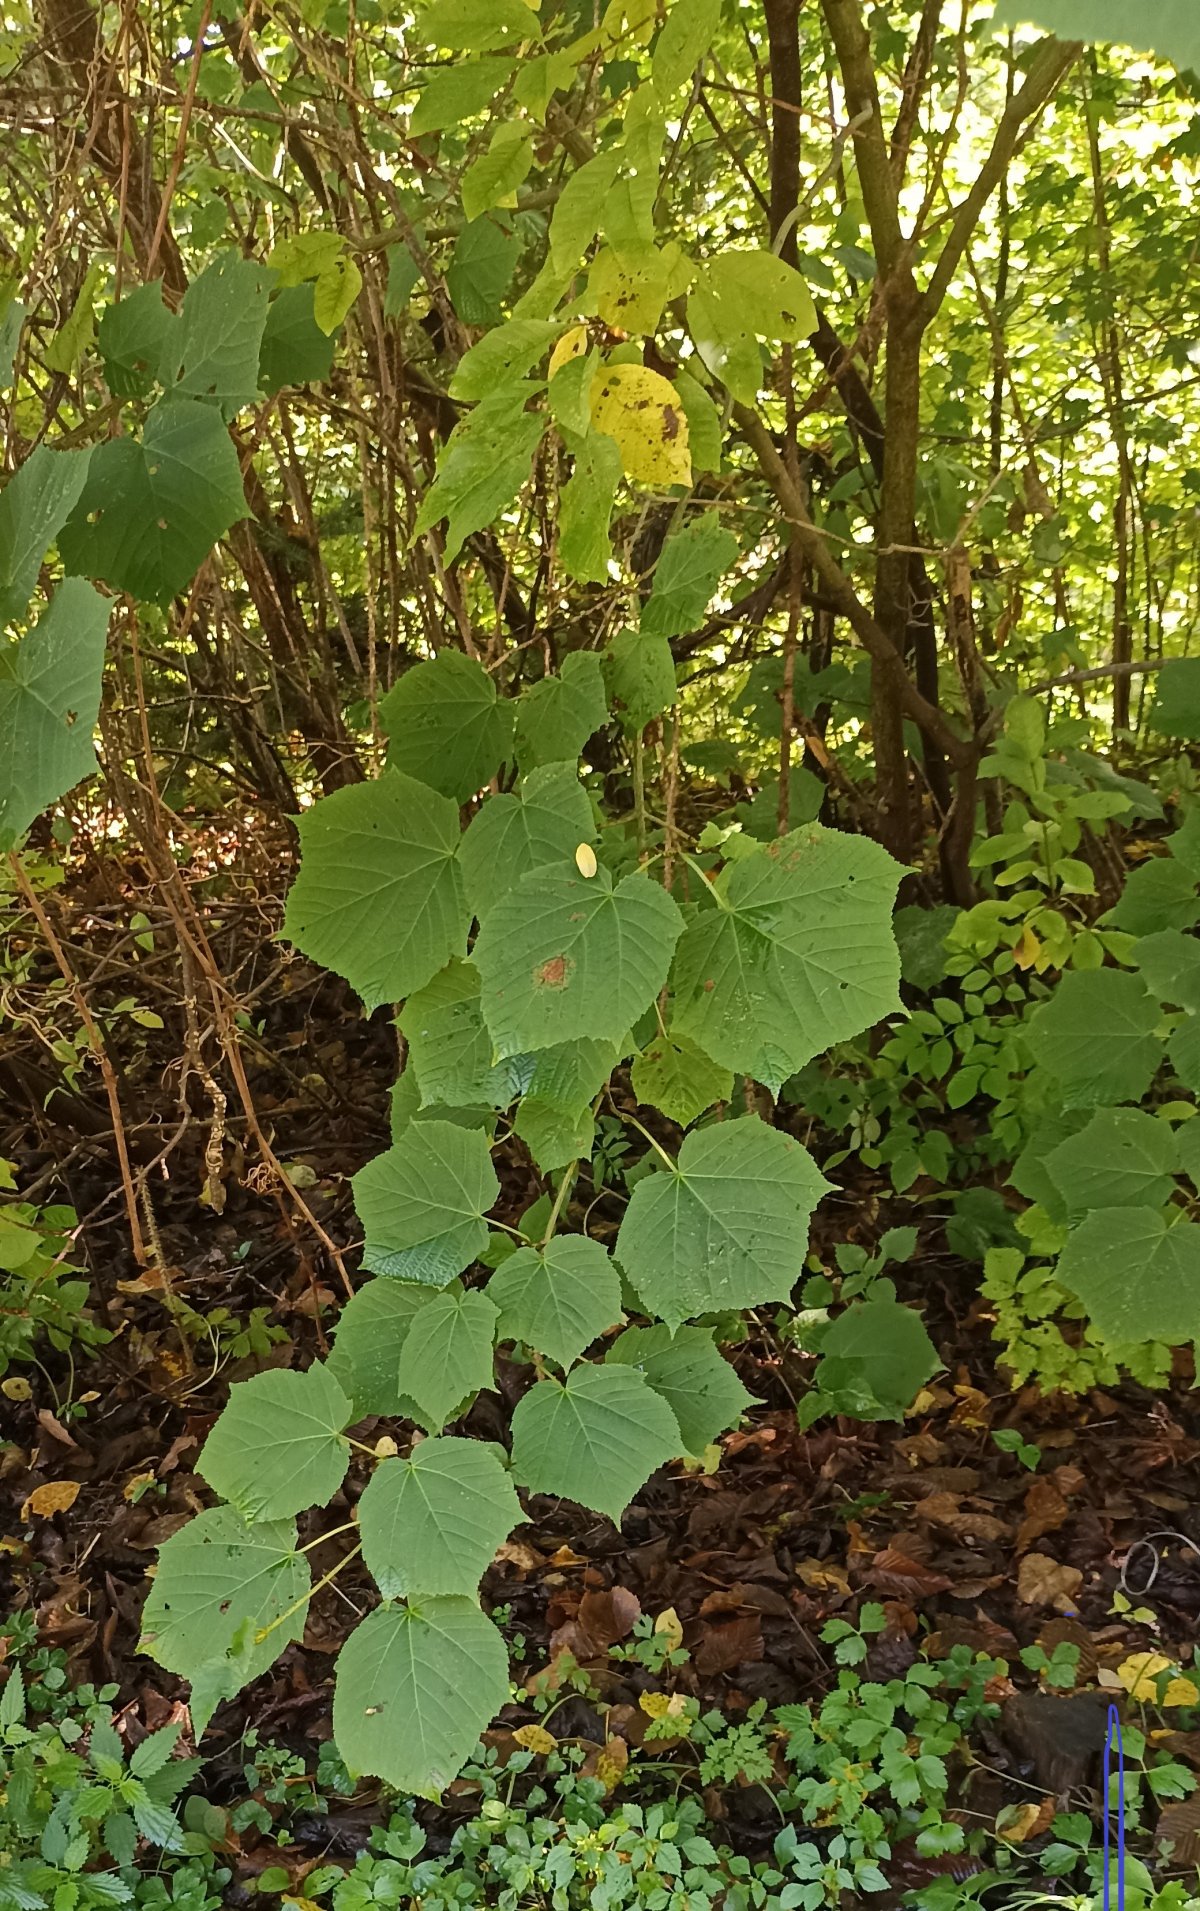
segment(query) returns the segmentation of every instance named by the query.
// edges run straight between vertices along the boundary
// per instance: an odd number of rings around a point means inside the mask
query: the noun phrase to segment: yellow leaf
[[[1014,962],[1022,971],[1036,966],[1041,950],[1040,940],[1030,926],[1026,925],[1020,938],[1013,951]]]
[[[682,1624],[676,1611],[672,1606],[659,1613],[654,1623],[654,1633],[667,1637],[669,1650],[677,1650],[682,1646],[684,1637]]]
[[[592,425],[617,443],[626,477],[648,485],[690,485],[691,475],[687,421],[672,384],[658,373],[638,364],[602,365],[591,388]]]
[[[694,272],[678,245],[671,241],[664,249],[650,248],[629,258],[606,246],[596,257],[589,272],[588,292],[604,322],[628,334],[652,334],[657,327],[666,302],[686,291]]]
[[[575,861],[581,875],[586,879],[590,879],[596,875],[598,866],[594,850],[586,843],[581,843],[577,848],[575,854]]]
[[[628,1745],[621,1737],[613,1737],[608,1740],[596,1760],[595,1775],[604,1787],[606,1793],[611,1793],[620,1782],[628,1764]]]
[[[1158,1701],[1158,1681],[1162,1672],[1177,1672],[1171,1660],[1161,1653],[1144,1651],[1130,1656],[1117,1668],[1116,1677],[1133,1700],[1154,1703]],[[1169,1681],[1162,1703],[1168,1706],[1194,1705],[1200,1700],[1200,1692],[1190,1679],[1177,1674]]]
[[[31,1513],[40,1517],[47,1517],[71,1508],[79,1494],[80,1486],[79,1482],[62,1480],[47,1483],[35,1489],[24,1502],[20,1513],[23,1520]]]
[[[996,1833],[1007,1843],[1019,1844],[1039,1835],[1046,1829],[1053,1816],[1054,1801],[1048,1798],[1037,1804],[1029,1802],[1003,1808],[998,1815],[995,1824]]]
[[[515,1741],[521,1748],[546,1757],[556,1749],[557,1741],[547,1729],[537,1724],[529,1724],[515,1730],[513,1736]]]
[[[817,1590],[832,1590],[849,1596],[851,1588],[845,1569],[833,1561],[822,1561],[810,1556],[796,1565],[796,1572],[804,1584]]]
[[[1116,1676],[1121,1686],[1136,1700],[1153,1701],[1157,1698],[1157,1678],[1159,1674],[1170,1669],[1171,1661],[1163,1654],[1150,1651],[1143,1651],[1131,1655],[1118,1666]]]
[[[11,1376],[0,1383],[0,1389],[11,1401],[24,1402],[32,1399],[32,1388],[27,1380],[19,1376]]]
[[[677,1693],[669,1696],[660,1692],[649,1692],[639,1695],[638,1706],[651,1720],[657,1720],[665,1717],[676,1718],[684,1716],[686,1712],[686,1699],[683,1694]]]
[[[394,1439],[385,1435],[378,1439],[373,1450],[376,1458],[383,1459],[396,1456],[398,1452],[398,1447]]]
[[[656,16],[655,0],[610,0],[601,20],[601,32],[604,41],[610,45],[627,38],[643,44],[649,39],[654,27]]]
[[[127,1481],[123,1489],[123,1497],[127,1503],[135,1503],[141,1493],[154,1484],[156,1477],[154,1470],[150,1469],[137,1474]]]
[[[716,1442],[708,1444],[699,1456],[681,1456],[679,1463],[685,1473],[710,1477],[719,1471],[723,1455],[721,1446]]]
[[[549,360],[548,377],[552,380],[558,370],[569,361],[586,353],[588,344],[586,326],[581,324],[571,328],[562,335],[554,347]]]

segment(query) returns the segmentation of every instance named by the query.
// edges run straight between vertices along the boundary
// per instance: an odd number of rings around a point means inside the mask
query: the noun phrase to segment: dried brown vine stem
[[[187,86],[182,106],[176,142],[167,177],[161,194],[156,223],[146,263],[146,276],[151,278],[166,231],[171,205],[183,162],[204,49],[205,36],[212,13],[212,0],[203,0],[195,34]]]
[[[100,1070],[109,1106],[133,1253],[139,1266],[149,1265],[138,1208],[137,1188],[131,1167],[116,1075],[103,1037],[75,972],[41,900],[30,882],[19,855],[10,851],[8,861],[16,885],[37,923],[45,943],[69,988],[92,1052]]]
[[[123,784],[127,819],[136,827],[157,879],[159,890],[177,936],[186,987],[193,988],[201,978],[210,1001],[217,1035],[226,1064],[230,1070],[250,1133],[272,1180],[272,1187],[286,1225],[295,1233],[293,1214],[298,1213],[325,1250],[348,1297],[354,1289],[341,1251],[285,1170],[262,1126],[244,1068],[233,1006],[201,920],[168,844],[164,823],[164,808],[158,787],[141,666],[135,613],[130,605],[127,620],[140,739],[141,773],[136,784],[116,772]],[[317,1330],[321,1336],[319,1315],[315,1315]]]

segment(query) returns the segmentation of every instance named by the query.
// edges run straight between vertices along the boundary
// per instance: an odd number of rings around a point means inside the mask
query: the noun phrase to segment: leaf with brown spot
[[[567,961],[564,955],[557,955],[538,965],[534,972],[534,986],[541,988],[560,988],[564,986],[567,978]]]
[[[663,376],[640,365],[601,365],[591,389],[590,402],[593,427],[613,439],[619,448],[625,476],[651,486],[690,484],[692,475],[687,424],[676,402],[674,387]]]

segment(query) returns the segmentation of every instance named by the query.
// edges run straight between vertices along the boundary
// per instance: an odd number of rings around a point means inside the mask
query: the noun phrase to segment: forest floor
[[[946,1367],[902,1424],[833,1421],[799,1432],[792,1407],[806,1370],[763,1320],[730,1355],[758,1406],[722,1444],[719,1468],[660,1472],[631,1505],[621,1527],[566,1503],[536,1498],[483,1584],[485,1605],[502,1616],[519,1677],[552,1681],[570,1653],[589,1679],[556,1713],[555,1733],[600,1749],[618,1739],[636,1754],[646,1725],[644,1668],[611,1655],[640,1616],[675,1609],[688,1654],[673,1687],[735,1716],[760,1698],[770,1706],[820,1698],[837,1676],[821,1627],[879,1601],[888,1623],[869,1645],[867,1677],[898,1678],[921,1652],[965,1644],[1008,1662],[993,1684],[999,1719],[974,1729],[969,1758],[957,1761],[954,1807],[977,1824],[1015,1803],[1095,1798],[1107,1703],[1132,1652],[1190,1653],[1200,1615],[1200,1423],[1188,1373],[1159,1395],[1128,1387],[1075,1399],[1013,1389],[997,1366],[976,1269],[949,1252],[932,1202],[915,1257],[895,1273],[901,1298],[919,1298]],[[71,1200],[84,1224],[79,1245],[111,1343],[92,1353],[24,1369],[30,1397],[3,1401],[0,1509],[0,1611],[32,1609],[44,1644],[66,1648],[75,1677],[117,1682],[135,1734],[177,1716],[183,1688],[136,1652],[139,1615],[156,1549],[206,1502],[194,1465],[231,1382],[263,1364],[230,1351],[231,1331],[197,1334],[193,1317],[267,1309],[271,1363],[304,1364],[334,1323],[342,1285],[331,1257],[311,1258],[231,1104],[224,1143],[223,1211],[201,1199],[211,1112],[193,1075],[189,1121],[151,1184],[158,1264],[140,1271],[132,1259],[110,1135],[79,1132],[76,1096],[103,1112],[98,1082],[45,1101],[37,1040],[28,1031],[6,1057],[8,1118],[0,1137],[23,1199]],[[258,1117],[317,1218],[354,1267],[349,1176],[386,1143],[395,1040],[384,1013],[367,1023],[342,985],[280,955],[257,903],[230,897],[224,920],[240,950],[229,971],[252,1006],[246,1065]],[[83,893],[69,905],[94,1008],[134,995],[162,1019],[162,1030],[111,1018],[133,1158],[150,1160],[181,1127],[178,1069],[184,1015],[153,959],[130,963],[122,909]],[[329,1735],[333,1658],[371,1598],[359,1561],[314,1600],[304,1636],[263,1679],[218,1712],[205,1742],[215,1794],[241,1770],[238,1747],[248,1727],[307,1756]],[[891,1219],[872,1175],[848,1162],[818,1216],[816,1240],[875,1239]],[[733,1784],[704,1798],[731,1846],[761,1857],[780,1823],[767,1786]],[[1077,1691],[1056,1695],[1018,1657],[1023,1647],[1079,1646]],[[1200,1770],[1200,1737],[1133,1703],[1132,1710],[1182,1762]],[[352,1800],[321,1835],[360,1845],[380,1813],[368,1797]],[[519,1151],[504,1182],[514,1219],[541,1190]],[[511,1403],[483,1394],[469,1416],[472,1432],[499,1438]],[[1200,1814],[1185,1805],[1175,1862],[1200,1856]],[[35,1490],[62,1482],[78,1490],[68,1511],[38,1513]],[[501,1753],[535,1712],[512,1707],[488,1736]],[[899,1859],[891,1877],[898,1891],[950,1864]],[[1020,1434],[1032,1466],[992,1438],[1007,1429]],[[316,1579],[337,1560],[336,1543],[314,1551]],[[331,1515],[366,1482],[354,1466]],[[455,1787],[442,1809],[451,1819],[471,1804]],[[258,1863],[251,1843],[239,1861],[247,1877]]]

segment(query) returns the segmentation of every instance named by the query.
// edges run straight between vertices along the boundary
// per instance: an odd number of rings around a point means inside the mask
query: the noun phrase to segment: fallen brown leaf
[[[996,1540],[1006,1536],[1009,1530],[1005,1522],[991,1515],[962,1511],[957,1494],[949,1492],[934,1492],[921,1501],[916,1510],[918,1521],[937,1525],[961,1537],[989,1541]]]
[[[1025,1514],[1017,1533],[1017,1551],[1024,1551],[1038,1538],[1061,1527],[1070,1516],[1070,1510],[1061,1491],[1047,1480],[1033,1480],[1025,1496]]]
[[[867,1576],[875,1587],[889,1596],[910,1599],[919,1599],[951,1588],[953,1582],[946,1576],[918,1563],[891,1546],[875,1554]]]
[[[507,1564],[524,1573],[536,1570],[545,1563],[543,1556],[533,1547],[525,1542],[509,1540],[503,1543],[496,1554],[494,1564]]]
[[[894,1451],[912,1468],[929,1466],[937,1463],[945,1453],[945,1445],[930,1432],[921,1432],[896,1442]]]
[[[831,1561],[821,1561],[810,1557],[798,1563],[795,1570],[802,1583],[817,1590],[833,1590],[849,1597],[851,1590],[850,1583],[844,1568]]]
[[[1055,1647],[1062,1643],[1074,1644],[1078,1649],[1077,1684],[1089,1684],[1097,1677],[1098,1665],[1096,1646],[1086,1628],[1075,1617],[1061,1616],[1046,1622],[1038,1632],[1036,1642],[1048,1656],[1052,1658]]]
[[[778,1436],[776,1427],[762,1427],[744,1432],[735,1431],[726,1435],[723,1443],[725,1452],[731,1457],[751,1447],[763,1448],[775,1442]]]
[[[925,1643],[926,1654],[932,1660],[947,1657],[954,1646],[967,1645],[973,1653],[982,1653],[998,1657],[1014,1657],[1018,1650],[1018,1642],[1010,1631],[983,1618],[969,1619],[950,1616],[942,1620],[936,1631],[930,1634]]]
[[[1170,1729],[1158,1729],[1148,1733],[1151,1742],[1195,1767],[1200,1767],[1200,1731],[1183,1732]]]
[[[772,1588],[753,1582],[739,1581],[730,1587],[718,1590],[706,1596],[699,1607],[701,1617],[709,1617],[743,1611],[762,1613],[777,1617],[790,1618],[792,1609],[787,1600]]]
[[[963,1578],[955,1578],[953,1585],[954,1597],[961,1599],[978,1599],[985,1593],[1004,1583],[1007,1576],[1002,1574],[988,1575],[982,1574]]]
[[[1161,1848],[1170,1842],[1172,1866],[1181,1869],[1200,1863],[1200,1792],[1195,1792],[1185,1799],[1168,1805],[1160,1815],[1154,1837],[1155,1848]]]
[[[78,1450],[78,1444],[67,1430],[49,1409],[44,1408],[37,1411],[37,1419],[43,1430],[59,1443],[73,1450]]]
[[[585,1592],[580,1602],[575,1621],[585,1651],[577,1656],[597,1656],[629,1635],[641,1613],[641,1605],[635,1594],[623,1587],[617,1586],[609,1589]],[[593,1649],[590,1653],[586,1649],[589,1642]]]
[[[1052,1478],[1054,1484],[1065,1498],[1069,1499],[1086,1484],[1086,1476],[1082,1469],[1071,1463],[1065,1463],[1053,1469]]]
[[[1026,1555],[1020,1562],[1017,1581],[1018,1596],[1026,1604],[1051,1606],[1061,1611],[1073,1611],[1075,1598],[1082,1585],[1082,1573],[1074,1567],[1060,1565],[1044,1553],[1034,1552]]]
[[[694,1655],[695,1668],[703,1679],[733,1669],[744,1662],[762,1660],[763,1644],[760,1619],[756,1613],[745,1612],[724,1622],[706,1626]]]
[[[183,1454],[197,1445],[196,1436],[186,1431],[175,1438],[157,1468],[158,1475],[162,1477],[176,1469]]]

